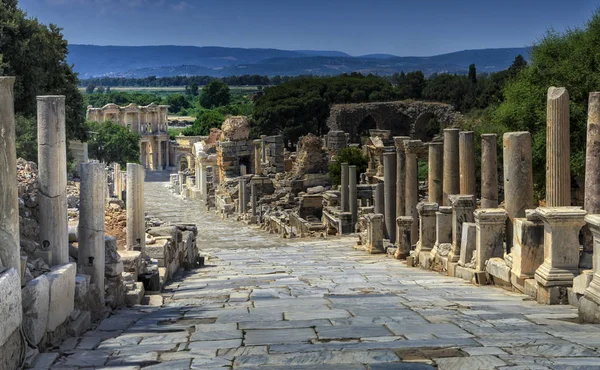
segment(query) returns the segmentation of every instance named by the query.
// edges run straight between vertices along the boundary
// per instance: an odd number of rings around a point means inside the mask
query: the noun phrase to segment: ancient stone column
[[[503,134],[503,154],[504,188],[505,207],[508,217],[506,230],[507,236],[507,253],[509,252],[513,242],[513,227],[512,223],[515,218],[525,218],[525,210],[533,207],[533,190],[532,167],[531,134],[528,132],[511,132]]]
[[[432,203],[443,204],[443,142],[432,142],[428,144],[429,155],[428,158],[428,200]]]
[[[547,121],[546,144],[546,203],[547,207],[571,206],[570,158],[570,138],[569,115],[569,96],[567,90],[563,88],[550,87],[548,90],[547,101]]]
[[[262,135],[260,136],[261,144],[261,162],[264,163],[266,162],[266,140],[267,136],[266,135]]]
[[[459,129],[451,128],[449,129],[444,129],[444,139],[443,176],[443,205],[447,206],[451,204],[448,199],[448,195],[460,194],[459,149]]]
[[[101,163],[81,163],[80,202],[80,207],[78,231],[78,259],[77,268],[79,273],[91,276],[91,283],[98,287],[100,295],[100,301],[104,302],[105,237],[105,201],[106,175],[104,167]]]
[[[410,234],[412,228],[413,218],[409,216],[399,216],[396,221],[397,225],[397,229],[396,234],[397,239],[396,243],[397,247],[394,257],[398,259],[406,259],[410,255],[411,245],[411,238]]]
[[[474,195],[453,195],[449,197],[452,204],[452,248],[448,256],[448,262],[458,262],[460,255],[460,251],[462,239],[462,224],[465,222],[474,222],[474,216],[473,212],[476,205]]]
[[[544,223],[544,263],[535,271],[535,278],[538,283],[538,302],[548,304],[560,303],[560,296],[566,297],[566,288],[572,286],[574,277],[579,274],[579,233],[585,222],[586,212],[578,207],[538,207],[535,212]]]
[[[68,224],[66,191],[67,181],[67,171],[65,117],[65,96],[37,96],[38,125],[38,168],[40,227],[40,245],[47,245],[51,253],[51,266],[69,263]]]
[[[245,179],[240,179],[239,182],[239,210],[240,214],[245,214],[247,211],[246,190],[246,184],[244,180]]]
[[[404,147],[404,142],[411,139],[409,136],[399,136],[394,138],[397,156],[396,161],[397,170],[396,168],[396,217],[405,216],[405,187],[406,176],[405,172],[406,162]]]
[[[483,134],[481,137],[481,189],[481,208],[498,208],[498,178],[497,155],[497,134]]]
[[[157,151],[158,153],[157,170],[163,170],[163,160],[162,149],[162,145],[161,140],[157,140]]]
[[[379,180],[375,186],[374,201],[374,213],[383,214],[384,214],[384,186],[383,182],[380,181]]]
[[[16,160],[14,105],[13,89],[15,77],[0,77],[0,265],[9,268],[14,268],[20,277],[20,245],[18,191],[17,185]]]
[[[584,209],[590,214],[600,214],[600,92],[591,92],[589,96],[587,131],[586,162],[585,177],[585,190]],[[598,255],[594,250],[594,245],[593,234],[586,225],[584,228],[584,239],[583,250],[585,254],[590,254],[594,253],[594,260],[597,260]],[[600,266],[594,266],[595,269]]]
[[[144,194],[144,183],[145,171],[143,166],[135,164],[127,163],[127,200],[126,204],[127,208],[127,233],[126,238],[128,250],[140,250],[143,256],[146,254],[145,245],[145,217]]]
[[[261,155],[262,157],[261,150],[262,144],[262,140],[258,139],[257,140],[253,140],[254,152],[254,164],[255,168],[254,173],[258,175],[260,175],[262,172]]]
[[[386,235],[393,244],[396,238],[396,199],[396,179],[396,152],[387,152],[383,154],[384,172],[384,214]]]
[[[582,320],[586,322],[596,323],[600,323],[600,215],[596,214],[588,214],[585,218],[587,230],[592,234],[591,240],[593,244],[593,258],[594,274],[592,280],[586,290],[583,297],[579,303],[579,315]],[[593,99],[600,99],[600,94],[593,93],[599,95]],[[588,132],[590,129],[588,120]],[[588,145],[590,139],[588,134]],[[594,104],[598,104],[597,100]]]
[[[349,179],[348,176],[348,163],[342,163],[341,166],[341,208],[342,212],[349,212],[349,201],[348,203],[349,196],[348,191],[349,193],[348,184]]]
[[[415,250],[420,262],[424,258],[420,255],[424,252],[430,252],[435,245],[436,240],[436,236],[435,232],[436,228],[436,214],[439,208],[438,203],[422,202],[417,204],[417,209],[419,216],[419,239]],[[425,267],[425,262],[421,264]]]
[[[460,194],[467,195],[476,195],[475,159],[474,136],[474,131],[461,131],[459,134],[459,163],[460,185]]]
[[[411,233],[411,244],[416,244],[418,240],[418,215],[416,207],[418,202],[418,159],[417,154],[418,148],[424,144],[419,140],[410,140],[405,142],[406,173],[405,188],[405,215],[413,217],[413,221]]]
[[[348,172],[349,178],[349,210],[352,215],[352,226],[355,225],[358,219],[358,215],[357,192],[357,184],[356,167],[355,165],[351,165]]]
[[[251,202],[252,212],[252,216],[257,216],[257,208],[256,189],[256,184],[253,182],[251,182]]]
[[[481,209],[475,210],[474,214],[476,226],[476,245],[475,254],[476,262],[475,269],[478,271],[485,271],[485,263],[491,258],[497,257],[504,258],[504,234],[507,215],[504,209],[493,208],[495,209]]]

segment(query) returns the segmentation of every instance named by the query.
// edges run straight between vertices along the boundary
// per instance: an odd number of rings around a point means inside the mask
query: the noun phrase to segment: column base
[[[553,305],[562,304],[568,304],[568,295],[567,286],[544,286],[537,282],[537,302],[541,304]]]
[[[575,269],[564,269],[553,267],[545,262],[535,271],[535,279],[541,286],[546,287],[553,287],[557,286],[566,287],[571,287],[573,284],[573,280],[575,276],[579,272],[577,268]]]
[[[578,312],[580,320],[584,322],[597,324],[600,323],[600,305],[596,302],[588,297],[586,293],[579,301],[579,305]]]
[[[421,267],[425,269],[429,269],[430,267],[430,260],[431,262],[430,255],[430,251],[421,249],[416,257],[417,260]]]
[[[385,253],[385,249],[382,247],[369,246],[366,250],[369,254],[380,254]]]

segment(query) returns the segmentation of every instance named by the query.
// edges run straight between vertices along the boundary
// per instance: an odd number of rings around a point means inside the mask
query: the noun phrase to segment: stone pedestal
[[[430,254],[430,258],[434,259],[438,252],[440,244],[452,244],[452,207],[448,206],[441,206],[436,213],[436,230],[435,228],[436,239],[433,250]]]
[[[435,244],[436,238],[435,230],[436,228],[436,214],[439,209],[438,203],[432,203],[420,202],[417,206],[417,210],[419,217],[419,239],[416,246],[416,253],[417,255],[422,252],[428,252],[432,250]]]
[[[506,230],[507,236],[507,252],[512,247],[513,235],[513,227],[512,223],[515,218],[521,218],[525,217],[525,210],[532,208],[533,204],[532,156],[531,145],[531,134],[528,132],[511,132],[503,135],[503,151],[504,187],[505,208],[508,217]]]
[[[533,278],[537,269],[543,263],[544,257],[543,244],[544,246],[544,224],[539,220],[530,220],[523,218],[516,218],[513,222],[514,233],[513,240],[513,246],[511,252],[513,258],[513,262],[510,276],[514,276],[518,285],[523,286],[525,279]]]
[[[584,208],[590,215],[595,214],[600,214],[600,92],[591,92],[589,96],[587,131],[586,162],[585,177],[585,193]],[[584,227],[584,241],[583,250],[585,254],[590,254],[594,253],[594,238],[592,233],[586,224]],[[593,266],[584,266],[588,268]]]
[[[477,228],[475,223],[468,222],[464,222],[462,226],[461,242],[460,255],[458,263],[459,266],[470,266],[471,261],[476,249],[476,232]]]
[[[127,163],[127,199],[126,203],[127,211],[127,233],[126,238],[128,250],[136,250],[141,252],[143,257],[146,255],[145,246],[145,217],[144,194],[144,185],[145,171],[143,166],[137,164]]]
[[[80,185],[80,212],[78,230],[79,244],[77,269],[80,274],[90,275],[91,279],[91,283],[97,285],[100,295],[100,301],[104,303],[104,280],[105,258],[105,242],[104,238],[105,230],[105,201],[106,175],[104,167],[101,163],[85,163],[80,165],[81,182]]]
[[[413,221],[412,217],[408,216],[402,216],[397,218],[396,222],[397,226],[396,235],[397,239],[396,243],[397,247],[394,257],[398,259],[406,259],[410,255],[411,245],[411,239],[410,235]]]
[[[443,204],[443,143],[439,142],[433,142],[428,144],[429,155],[428,162],[428,200],[432,203]]]
[[[385,253],[383,242],[384,236],[384,218],[382,214],[369,214],[365,216],[367,223],[368,243],[367,247],[367,251],[372,254]]]
[[[504,258],[504,233],[507,217],[506,210],[496,208],[494,209],[481,209],[475,210],[474,215],[476,226],[476,251],[475,249],[476,262],[475,269],[478,271],[485,271],[485,262],[494,257]]]
[[[257,140],[253,140],[254,152],[254,174],[260,175],[262,172],[262,168],[261,159],[262,155],[261,150],[262,144],[262,140],[258,139]]]
[[[69,262],[67,201],[66,197],[67,175],[65,116],[65,96],[37,96],[38,125],[38,168],[40,227],[40,244],[47,247],[51,252],[51,257],[50,266],[59,265]]]
[[[552,207],[571,206],[570,158],[570,138],[569,115],[569,96],[567,90],[563,88],[550,87],[548,90],[547,101],[547,120],[546,143],[546,207]]]
[[[348,183],[349,179],[348,174],[348,163],[341,163],[341,186],[340,191],[341,197],[340,202],[342,212],[349,212],[349,204]]]
[[[481,208],[498,208],[498,175],[497,152],[497,134],[482,134],[481,139]]]
[[[418,153],[423,144],[420,140],[410,140],[405,142],[406,173],[405,188],[405,215],[413,217],[413,221],[411,233],[411,244],[416,244],[418,240],[418,216],[416,208],[418,201]]]
[[[14,268],[18,276],[21,276],[20,254],[18,188],[17,189],[16,159],[14,105],[13,88],[15,77],[0,77],[0,200],[0,266]]]
[[[452,205],[452,248],[448,256],[448,261],[454,263],[458,262],[460,255],[460,250],[462,239],[462,224],[465,222],[474,222],[474,216],[473,212],[475,208],[475,199],[473,195],[451,195],[449,198]]]
[[[399,136],[393,138],[396,149],[396,156],[397,154],[396,163],[396,217],[405,216],[405,184],[406,176],[405,171],[406,165],[406,161],[404,149],[404,142],[411,139],[407,136]]]
[[[444,129],[444,143],[443,172],[443,205],[447,206],[451,204],[448,198],[449,195],[460,194],[460,182],[459,159],[459,130],[452,128],[450,129]]]
[[[461,131],[459,134],[459,165],[460,187],[460,194],[467,195],[476,195],[475,159],[474,136],[474,131]]]
[[[585,218],[589,232],[592,233],[592,239],[594,251],[594,272],[592,280],[585,291],[584,296],[580,301],[579,308],[579,315],[582,320],[586,322],[596,323],[600,323],[600,215],[595,214],[593,215],[587,215]]]
[[[574,276],[579,275],[579,233],[585,222],[584,218],[587,213],[578,207],[537,207],[536,212],[544,224],[544,263],[535,271],[535,278],[538,283],[538,302],[549,304],[561,303],[556,299],[567,296],[561,291],[572,285]],[[560,291],[553,288],[562,288]]]
[[[385,229],[387,238],[393,242],[396,238],[395,232],[396,232],[396,190],[396,169],[396,152],[387,152],[383,154],[384,172],[384,207]]]
[[[353,226],[357,224],[358,218],[358,212],[357,189],[357,182],[356,167],[355,165],[351,165],[348,172],[349,180],[349,211],[352,215],[352,220],[353,230],[356,228]]]

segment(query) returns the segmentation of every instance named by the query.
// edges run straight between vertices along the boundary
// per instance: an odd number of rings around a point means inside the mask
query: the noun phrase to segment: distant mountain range
[[[403,57],[387,54],[373,54],[361,56],[353,56],[337,51],[289,50],[274,49],[177,46],[103,46],[70,44],[68,59],[82,79],[94,77],[122,77],[139,78],[151,76],[162,77],[182,75],[205,75],[217,77],[251,74],[274,76],[279,75],[332,75],[355,72],[387,75],[402,71],[406,72],[421,70],[427,75],[435,73],[466,73],[470,64],[475,63],[478,72],[492,72],[507,69],[519,53],[528,59],[530,48],[511,48],[467,50],[427,57]]]

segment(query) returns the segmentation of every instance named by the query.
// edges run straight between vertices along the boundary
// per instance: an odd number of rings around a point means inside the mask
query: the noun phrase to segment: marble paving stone
[[[437,365],[439,370],[469,370],[492,369],[496,367],[506,365],[506,363],[498,358],[493,356],[475,356],[473,357],[465,357],[443,358],[434,359]]]
[[[244,343],[246,346],[251,345],[270,345],[275,344],[298,343],[308,342],[313,339],[317,338],[315,330],[311,328],[299,328],[295,329],[278,329],[256,330],[245,330]]]
[[[319,340],[344,339],[384,336],[388,336],[392,333],[382,325],[379,326],[345,326],[323,327],[316,327],[315,329],[317,332]]]

